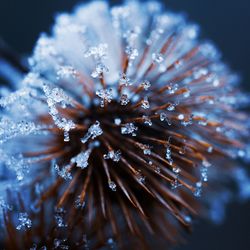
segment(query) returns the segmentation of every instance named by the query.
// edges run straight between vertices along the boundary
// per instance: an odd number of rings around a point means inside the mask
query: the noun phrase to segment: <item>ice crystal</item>
[[[28,229],[32,227],[32,222],[30,218],[29,218],[27,213],[19,213],[18,217],[19,223],[17,227],[15,228],[18,230],[20,230],[24,228],[24,229]]]
[[[132,136],[135,136],[136,134],[135,132],[139,129],[132,123],[129,123],[125,124],[125,125],[121,127],[121,133],[124,134],[132,134]]]
[[[101,98],[101,107],[104,107],[106,102],[109,103],[112,101],[113,97],[112,88],[108,89],[104,89],[98,90],[96,91],[96,95]]]
[[[91,151],[89,148],[87,151],[79,153],[78,155],[71,159],[72,164],[73,163],[76,163],[76,166],[81,168],[82,169],[86,168],[88,165],[88,160],[91,153]]]
[[[102,135],[103,131],[100,126],[100,122],[98,121],[97,120],[94,124],[89,127],[88,131],[82,139],[81,138],[82,143],[86,143],[89,139],[94,139],[99,136]]]
[[[119,150],[115,151],[113,150],[111,151],[110,151],[106,154],[103,155],[104,159],[110,159],[114,161],[115,162],[119,162],[121,157],[121,151]]]

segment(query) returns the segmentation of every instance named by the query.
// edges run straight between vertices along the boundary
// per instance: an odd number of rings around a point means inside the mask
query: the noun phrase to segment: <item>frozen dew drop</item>
[[[148,97],[144,97],[143,101],[142,99],[141,107],[144,109],[149,109],[150,107],[150,106],[149,102]]]
[[[195,188],[194,193],[193,193],[195,197],[201,197],[202,191],[202,182],[197,182]]]
[[[178,120],[182,120],[186,117],[182,114],[179,114],[178,116]]]
[[[121,123],[121,119],[119,118],[115,118],[114,121],[115,125],[119,126]]]
[[[117,187],[115,183],[113,181],[109,181],[109,187],[112,191],[116,191],[116,187]]]

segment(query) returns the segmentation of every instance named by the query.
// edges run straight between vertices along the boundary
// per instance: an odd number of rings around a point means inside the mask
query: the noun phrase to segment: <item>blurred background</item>
[[[164,2],[167,8],[180,12],[186,13],[191,21],[197,22],[202,27],[202,36],[213,40],[218,47],[222,52],[224,60],[237,72],[242,76],[242,86],[246,91],[250,91],[250,1],[248,0],[189,0],[166,0]],[[29,55],[40,32],[44,31],[49,32],[53,20],[54,14],[63,11],[70,11],[80,0],[0,0],[0,35],[13,49],[22,54]],[[176,249],[179,250],[249,250],[250,248],[250,202],[232,204],[228,207],[226,219],[222,225],[215,225],[206,221],[198,221],[194,227],[194,232],[191,236],[187,237],[188,244]],[[118,3],[121,1],[110,1],[111,4]]]

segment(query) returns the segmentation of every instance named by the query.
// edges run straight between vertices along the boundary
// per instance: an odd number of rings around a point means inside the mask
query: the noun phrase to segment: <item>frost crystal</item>
[[[141,107],[144,109],[149,109],[150,107],[149,100],[148,102],[148,97],[144,97],[143,101],[142,102]]]
[[[61,66],[57,72],[57,75],[58,79],[67,79],[73,77],[71,78],[75,78],[77,75],[77,71],[71,66]]]
[[[79,153],[78,155],[71,159],[72,164],[73,163],[76,163],[76,166],[81,168],[82,169],[86,168],[88,165],[88,160],[91,153],[91,151],[89,148],[87,151]]]
[[[113,97],[112,88],[108,88],[110,89],[104,89],[98,90],[96,91],[96,95],[101,98],[101,107],[104,107],[106,102],[109,103],[112,101]]]
[[[72,176],[69,170],[70,170],[70,166],[69,165],[65,166],[60,169],[60,167],[56,164],[55,163],[54,168],[55,170],[59,176],[66,180],[71,180],[72,178]]]
[[[144,80],[141,84],[141,85],[144,89],[145,90],[147,91],[151,86],[151,84],[148,80]]]
[[[55,216],[54,214],[55,221],[57,225],[57,227],[62,228],[67,227],[67,223],[66,225],[64,221],[64,216],[66,212],[63,208],[56,208],[55,211]]]
[[[116,191],[116,184],[112,181],[109,182],[109,187],[112,191]]]
[[[120,86],[125,86],[126,87],[132,85],[132,83],[130,79],[129,79],[125,73],[121,73],[123,74],[120,74],[120,77],[119,82]]]
[[[123,104],[123,106],[128,104],[130,100],[129,101],[128,95],[124,94],[122,94],[120,98],[120,102],[122,106]]]
[[[88,132],[85,135],[81,140],[82,143],[86,143],[90,138],[93,139],[94,139],[99,136],[102,135],[103,131],[100,126],[100,122],[98,121],[96,121],[95,124],[91,125],[89,129],[88,128]]]
[[[144,125],[145,124],[149,126],[152,126],[153,123],[152,123],[151,119],[147,116],[143,115],[142,117],[144,121]]]
[[[19,224],[16,228],[17,230],[21,230],[22,228],[27,229],[31,228],[32,226],[32,222],[29,218],[27,213],[19,213],[18,217],[19,223]]]
[[[163,60],[163,55],[160,53],[153,53],[152,56],[153,62],[159,64],[162,62],[163,62],[164,58]]]
[[[136,136],[135,130],[136,131],[139,129],[132,123],[129,123],[125,124],[125,125],[121,127],[121,133],[124,134],[132,134],[132,136]]]
[[[119,162],[121,157],[121,151],[119,150],[115,151],[111,150],[113,151],[110,151],[106,154],[103,155],[104,159],[110,159],[114,161],[115,162]]]

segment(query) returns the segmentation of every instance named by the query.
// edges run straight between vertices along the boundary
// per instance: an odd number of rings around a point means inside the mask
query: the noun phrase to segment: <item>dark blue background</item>
[[[216,43],[222,52],[225,61],[236,71],[242,75],[242,85],[245,90],[250,90],[250,0],[169,0],[165,2],[167,8],[187,13],[191,20],[200,24],[203,31],[203,36],[208,37]],[[38,36],[41,31],[49,31],[50,26],[53,22],[53,17],[54,13],[65,10],[69,11],[79,1],[75,0],[0,0],[0,35],[14,49],[20,53],[30,53]],[[216,226],[207,222],[200,221],[194,228],[194,234],[188,239],[189,243],[185,246],[178,248],[178,250],[250,250],[250,202],[246,204],[234,204],[228,207],[227,214],[227,219],[222,226]],[[117,3],[120,1],[112,1],[112,3]]]

